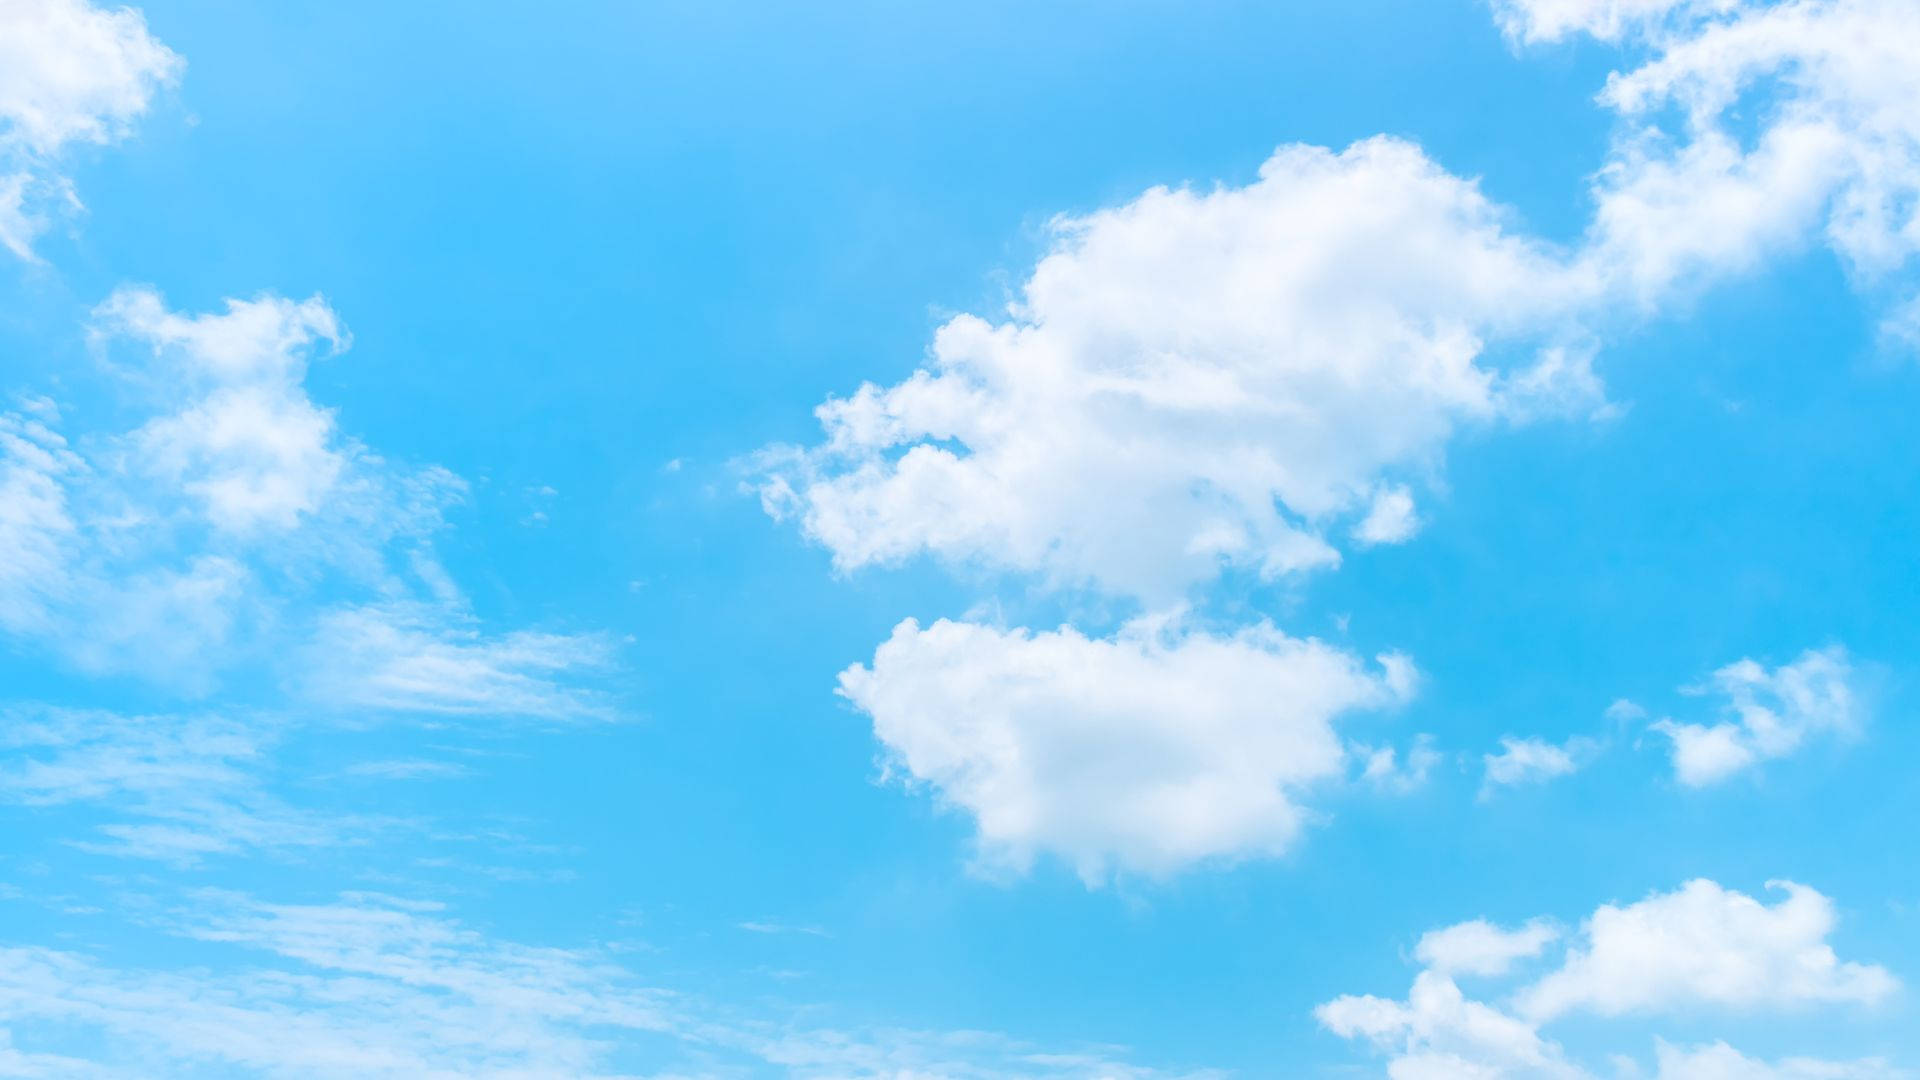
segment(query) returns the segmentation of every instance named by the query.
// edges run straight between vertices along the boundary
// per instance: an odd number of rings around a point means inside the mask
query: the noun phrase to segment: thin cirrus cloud
[[[1782,881],[1769,886],[1783,896],[1773,905],[1703,879],[1629,905],[1603,905],[1570,937],[1539,921],[1512,931],[1478,920],[1424,936],[1416,955],[1425,966],[1403,1001],[1353,994],[1327,1002],[1315,1012],[1322,1026],[1337,1036],[1364,1041],[1387,1059],[1395,1077],[1519,1076],[1579,1080],[1599,1075],[1571,1057],[1544,1029],[1555,1021],[1577,1016],[1608,1020],[1678,1013],[1736,1016],[1812,1008],[1873,1007],[1895,993],[1900,984],[1881,966],[1840,960],[1828,942],[1838,920],[1831,900],[1806,886]],[[1659,1043],[1654,1048],[1659,1077],[1682,1080],[1704,1077],[1888,1077],[1902,1075],[1879,1061],[1828,1062],[1802,1058],[1769,1063],[1746,1057],[1722,1041],[1686,1048]],[[1460,986],[1461,977],[1508,978],[1519,964],[1538,959],[1557,941],[1565,950],[1553,968],[1504,992],[1504,1002],[1471,998]]]
[[[602,634],[484,633],[433,553],[432,537],[467,486],[445,469],[396,466],[341,431],[336,417],[305,390],[308,367],[345,349],[351,339],[322,298],[229,300],[222,312],[176,313],[151,289],[125,287],[99,306],[90,325],[111,377],[137,406],[125,426],[68,434],[56,404],[35,398],[0,419],[0,630],[88,673],[131,673],[197,693],[210,691],[229,667],[297,663],[287,682],[314,703],[361,710],[562,717],[606,714],[607,702],[576,682],[607,670],[613,646]]]
[[[96,854],[156,861],[178,867],[194,866],[216,857],[309,849],[331,850],[365,841],[399,823],[363,814],[324,814],[293,806],[274,793],[275,755],[285,726],[260,717],[247,721],[212,715],[125,715],[102,711],[16,706],[0,712],[6,730],[0,737],[0,802],[37,809],[43,817],[54,808],[78,811],[77,834],[63,838],[72,846]]]
[[[643,981],[610,948],[544,948],[498,939],[448,916],[440,904],[369,893],[349,893],[325,903],[275,904],[233,891],[200,890],[151,920],[164,932],[234,959],[221,970],[160,971],[120,968],[81,952],[39,948],[0,948],[0,1009],[17,1037],[48,1029],[85,1034],[76,1051],[25,1053],[0,1042],[0,1065],[35,1066],[50,1076],[150,1077],[156,1070],[216,1067],[263,1075],[434,1078],[610,1077],[634,1075],[619,1063],[621,1046],[645,1045],[654,1062],[671,1062],[665,1075],[735,1075],[769,1070],[812,1080],[884,1080],[908,1076],[942,1076],[957,1080],[1218,1078],[1218,1073],[1160,1071],[1128,1064],[1117,1047],[1035,1046],[984,1031],[838,1030],[799,1023],[803,1010],[744,1013]]]
[[[57,212],[81,205],[62,169],[62,159],[76,144],[106,144],[125,136],[161,89],[176,81],[184,64],[180,57],[150,35],[141,13],[128,8],[102,9],[81,0],[10,0],[0,4],[0,244],[19,257],[34,262],[33,242]]]

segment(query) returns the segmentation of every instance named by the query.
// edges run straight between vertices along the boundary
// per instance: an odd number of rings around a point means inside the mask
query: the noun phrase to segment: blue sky
[[[1555,0],[1057,4],[244,5],[13,0],[0,15],[0,680],[0,1076],[1081,1078],[1292,1077],[1879,1080],[1919,1069],[1920,886],[1911,865],[1917,451],[1907,422],[1920,398],[1920,15],[1909,0]]]

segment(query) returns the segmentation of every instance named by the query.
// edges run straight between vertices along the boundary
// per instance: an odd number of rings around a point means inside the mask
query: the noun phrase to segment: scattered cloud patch
[[[351,338],[322,298],[232,300],[214,314],[175,313],[150,289],[125,287],[96,309],[91,330],[134,415],[128,423],[69,436],[53,402],[31,398],[0,418],[0,632],[88,674],[134,674],[188,693],[210,693],[232,667],[286,668],[286,683],[330,705],[374,710],[553,717],[604,713],[607,703],[577,682],[605,673],[612,648],[602,636],[534,632],[484,633],[433,552],[432,537],[467,486],[444,469],[398,467],[341,432],[334,412],[313,401],[305,388],[309,365],[346,349]]]
[[[1286,851],[1311,816],[1302,801],[1314,786],[1340,778],[1348,759],[1334,721],[1350,711],[1389,708],[1408,699],[1417,680],[1405,658],[1385,655],[1373,669],[1351,654],[1315,640],[1292,638],[1262,624],[1226,637],[1177,626],[1134,623],[1112,638],[1090,638],[1071,628],[1040,632],[942,620],[924,628],[907,619],[877,651],[870,666],[856,665],[841,674],[841,692],[869,717],[895,768],[974,820],[983,865],[1020,870],[1042,852],[1062,858],[1091,883],[1122,870],[1161,876],[1203,860],[1231,860]]]
[[[1496,788],[1540,784],[1574,773],[1599,747],[1593,739],[1576,736],[1559,745],[1537,737],[1517,737],[1509,735],[1500,738],[1500,752],[1483,755],[1484,775],[1481,791],[1481,798],[1489,797]]]
[[[328,848],[361,841],[389,823],[363,816],[324,816],[292,807],[270,792],[268,783],[278,731],[270,722],[245,723],[213,716],[121,715],[107,712],[16,708],[7,712],[5,732],[0,734],[0,801],[26,807],[87,806],[97,815],[86,836],[68,838],[74,845],[93,852],[188,866],[210,857],[281,849]]]
[[[1885,1000],[1899,985],[1883,967],[1840,960],[1827,942],[1836,922],[1832,901],[1805,886],[1780,881],[1770,886],[1785,895],[1773,905],[1699,879],[1676,890],[1627,905],[1603,905],[1570,936],[1539,919],[1513,931],[1479,920],[1428,933],[1414,954],[1423,965],[1404,1001],[1357,994],[1334,999],[1315,1010],[1321,1025],[1336,1036],[1363,1041],[1388,1060],[1388,1075],[1398,1078],[1532,1077],[1589,1080],[1601,1075],[1573,1057],[1543,1029],[1574,1014],[1603,1018],[1717,1010],[1722,1015],[1759,1014],[1817,1006],[1870,1006]],[[1877,1061],[1831,1062],[1801,1058],[1772,1064],[1745,1057],[1721,1042],[1684,1051],[1662,1042],[1655,1045],[1658,1075],[1673,1080],[1772,1080],[1777,1077],[1892,1077],[1900,1074]],[[1557,966],[1510,989],[1504,1001],[1469,998],[1458,979],[1511,977],[1520,965],[1540,961],[1555,944],[1565,945]],[[1621,1054],[1611,1072],[1639,1073],[1630,1056]]]
[[[11,1044],[0,1040],[0,1064],[21,1060],[77,1069],[54,1074],[121,1078],[152,1076],[155,1071],[215,1068],[289,1077],[487,1078],[630,1076],[633,1051],[651,1063],[647,1075],[735,1075],[773,1070],[805,1080],[886,1080],[933,1075],[964,1080],[1208,1077],[1218,1074],[1162,1072],[1128,1064],[1113,1047],[1043,1048],[989,1032],[840,1031],[796,1022],[802,1011],[747,1014],[644,982],[605,949],[532,946],[495,939],[446,915],[439,904],[354,892],[325,903],[271,904],[237,892],[206,890],[161,923],[174,936],[206,944],[210,966],[171,972],[118,967],[82,952],[0,946],[0,1011],[11,1027]],[[85,1060],[39,1052],[39,1039],[84,1032]]]
[[[1702,787],[1722,782],[1767,760],[1787,757],[1800,749],[1811,736],[1845,736],[1856,733],[1864,719],[1855,670],[1845,650],[1834,646],[1802,653],[1795,661],[1770,670],[1752,659],[1743,659],[1716,671],[1696,692],[1724,697],[1727,718],[1714,724],[1680,723],[1665,718],[1650,727],[1670,739],[1675,777],[1685,786]]]

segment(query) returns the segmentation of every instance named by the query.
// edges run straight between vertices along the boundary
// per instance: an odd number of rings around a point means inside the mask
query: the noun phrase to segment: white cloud
[[[1588,288],[1555,253],[1506,229],[1506,212],[1405,142],[1377,137],[1339,153],[1302,145],[1279,149],[1252,185],[1201,190],[1157,188],[1122,206],[1056,222],[1056,240],[1002,323],[961,315],[936,333],[930,367],[891,387],[866,386],[817,410],[828,438],[816,449],[769,452],[762,495],[771,513],[796,516],[843,570],[928,554],[1165,603],[1229,566],[1273,576],[1338,562],[1326,528],[1345,522],[1368,544],[1405,539],[1417,525],[1409,483],[1433,471],[1456,427],[1535,410],[1567,379],[1592,376],[1558,350],[1532,370],[1489,356],[1546,344]]]
[[[1896,310],[1920,299],[1920,114],[1910,104],[1920,93],[1920,27],[1907,0],[1697,0],[1510,0],[1500,5],[1504,25],[1524,39],[1547,40],[1582,32],[1635,45],[1643,62],[1610,78],[1601,99],[1629,123],[1597,185],[1598,204],[1587,259],[1601,273],[1650,302],[1731,272],[1745,271],[1821,233],[1863,284],[1893,293]],[[1904,326],[1899,309],[1888,319],[1889,338],[1898,339]]]
[[[1537,737],[1502,736],[1500,752],[1483,755],[1484,777],[1481,793],[1484,798],[1496,787],[1544,783],[1556,778],[1569,775],[1581,767],[1582,760],[1596,748],[1592,740],[1580,737],[1571,738],[1563,745],[1557,745]]]
[[[1529,43],[1552,42],[1583,33],[1609,43],[1659,27],[1678,14],[1724,12],[1737,6],[1741,0],[1494,0],[1496,20],[1505,32],[1517,40]]]
[[[435,606],[408,604],[335,609],[323,614],[299,679],[306,695],[335,707],[452,715],[518,716],[551,719],[608,717],[611,707],[601,694],[568,682],[568,677],[602,671],[612,665],[613,643],[604,635],[519,631],[489,638]]]
[[[975,819],[980,854],[987,865],[1023,868],[1040,852],[1061,856],[1091,883],[1119,870],[1166,874],[1197,861],[1271,854],[1286,850],[1310,815],[1298,801],[1313,786],[1342,776],[1347,758],[1333,721],[1346,711],[1387,707],[1408,698],[1415,677],[1404,658],[1385,656],[1377,673],[1350,654],[1313,640],[1294,639],[1262,624],[1225,637],[1179,627],[1133,624],[1111,639],[1089,638],[1070,628],[1038,633],[942,620],[926,627],[907,619],[876,652],[871,667],[855,665],[841,675],[841,693],[873,718],[875,733],[899,768]]]
[[[134,1078],[207,1067],[282,1077],[528,1080],[535,1077],[632,1077],[624,1062],[644,1060],[667,1076],[759,1075],[770,1068],[802,1080],[903,1080],[938,1077],[956,1080],[1141,1080],[1170,1075],[1126,1064],[1112,1047],[1042,1048],[988,1032],[848,1031],[797,1024],[801,1009],[752,1016],[641,982],[606,949],[538,947],[498,940],[451,918],[436,904],[362,893],[319,904],[272,904],[231,892],[207,891],[163,922],[174,934],[207,943],[206,962],[183,972],[123,969],[72,951],[0,947],[0,1022],[11,1027],[17,1060],[88,1070],[53,1073]],[[32,1041],[46,1032],[84,1036],[85,1063],[36,1053]],[[14,1061],[0,1039],[0,1066]]]
[[[1536,957],[1561,936],[1558,928],[1543,920],[1535,920],[1516,930],[1506,930],[1483,920],[1475,920],[1428,933],[1422,937],[1415,950],[1415,957],[1430,970],[1446,975],[1456,974],[1492,976],[1506,974],[1517,961]]]
[[[31,242],[46,224],[44,213],[61,204],[78,205],[70,186],[59,170],[59,158],[72,143],[104,144],[124,136],[161,88],[175,81],[183,64],[179,57],[150,35],[142,15],[130,8],[106,9],[78,0],[0,0],[0,170],[0,242],[22,258],[32,259]]]
[[[133,338],[152,349],[152,366],[142,376],[172,399],[173,409],[128,435],[127,452],[154,478],[195,498],[214,527],[235,532],[289,529],[320,510],[346,478],[358,448],[338,437],[333,415],[310,400],[303,386],[310,354],[323,342],[335,352],[347,343],[334,313],[319,296],[299,303],[267,295],[252,301],[229,300],[224,313],[189,316],[170,312],[151,289],[122,289],[96,310],[96,333]]]
[[[272,848],[329,847],[360,840],[380,823],[363,817],[325,817],[291,808],[265,789],[278,732],[267,722],[244,723],[213,716],[127,716],[97,711],[13,709],[4,714],[5,730],[0,739],[0,801],[41,808],[86,803],[100,808],[108,816],[92,826],[93,838],[71,840],[76,846],[98,853],[190,865],[210,856]]]
[[[1419,973],[1404,1003],[1371,996],[1343,996],[1317,1008],[1314,1015],[1328,1031],[1343,1038],[1365,1039],[1392,1060],[1387,1074],[1394,1080],[1502,1080],[1509,1077],[1539,1080],[1582,1077],[1584,1073],[1567,1062],[1559,1045],[1543,1037],[1534,1026],[1487,1004],[1467,998],[1452,979],[1433,970]]]
[[[36,398],[0,418],[0,632],[38,646],[87,673],[134,673],[194,693],[210,691],[225,670],[243,662],[286,670],[287,682],[337,706],[446,713],[556,716],[604,709],[607,704],[572,683],[605,669],[611,646],[600,636],[530,632],[484,634],[432,551],[430,539],[466,485],[444,469],[396,467],[341,432],[333,412],[312,401],[304,384],[310,362],[344,349],[349,339],[334,312],[318,297],[296,302],[266,294],[199,316],[174,312],[151,289],[122,288],[96,310],[92,332],[138,419],[69,437],[53,404]]]
[[[1826,941],[1835,924],[1831,901],[1804,886],[1777,882],[1786,897],[1772,907],[1703,879],[1627,906],[1602,905],[1570,940],[1559,967],[1517,988],[1505,1004],[1473,1000],[1456,983],[1456,976],[1510,976],[1518,964],[1539,959],[1562,936],[1541,919],[1511,931],[1478,920],[1427,934],[1415,954],[1424,965],[1404,1002],[1362,994],[1339,997],[1315,1010],[1321,1025],[1340,1037],[1364,1040],[1387,1059],[1392,1080],[1588,1080],[1596,1075],[1542,1031],[1545,1025],[1577,1012],[1610,1019],[1629,1014],[1660,1016],[1708,1008],[1741,1013],[1829,1005],[1870,1005],[1886,998],[1898,984],[1880,967],[1839,961]],[[1879,1061],[1829,1062],[1797,1057],[1773,1065],[1745,1057],[1721,1042],[1684,1051],[1656,1041],[1655,1054],[1661,1080],[1836,1080],[1900,1075]],[[1614,1055],[1616,1074],[1640,1075],[1630,1056]]]
[[[1800,748],[1809,737],[1822,734],[1845,736],[1858,731],[1863,711],[1855,684],[1857,676],[1842,647],[1806,651],[1794,661],[1770,671],[1753,659],[1743,659],[1716,671],[1701,692],[1716,692],[1726,697],[1728,719],[1710,726],[1663,719],[1650,726],[1670,739],[1676,776],[1685,785],[1698,787],[1720,782],[1763,761],[1788,756]]]
[[[1397,794],[1407,794],[1425,787],[1434,767],[1442,761],[1442,755],[1434,748],[1431,734],[1417,735],[1403,758],[1397,749],[1390,746],[1377,748],[1357,743],[1350,748],[1362,762],[1360,779],[1380,790]]]
[[[1355,540],[1364,545],[1395,544],[1408,540],[1418,531],[1420,524],[1411,492],[1403,486],[1396,485],[1383,488],[1375,493],[1369,511],[1354,528],[1352,534]]]
[[[1852,1062],[1838,1062],[1801,1058],[1790,1059],[1771,1064],[1745,1056],[1723,1042],[1687,1049],[1678,1048],[1662,1041],[1657,1048],[1657,1080],[1893,1080],[1910,1074],[1875,1059]]]
[[[1570,952],[1562,968],[1522,991],[1516,999],[1522,1014],[1542,1021],[1578,1010],[1608,1016],[1662,1010],[1695,1003],[1738,1009],[1790,1007],[1814,1003],[1874,1003],[1887,997],[1899,984],[1881,967],[1840,961],[1826,941],[1837,919],[1831,901],[1813,890],[1787,881],[1769,884],[1786,895],[1773,906],[1705,880],[1695,880],[1676,891],[1624,906],[1602,905],[1582,928],[1583,944]]]

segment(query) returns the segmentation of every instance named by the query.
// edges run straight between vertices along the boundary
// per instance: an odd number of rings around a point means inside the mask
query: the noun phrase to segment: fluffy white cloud
[[[1896,340],[1910,327],[1903,314],[1920,295],[1920,115],[1911,104],[1920,93],[1920,27],[1907,0],[1509,0],[1499,6],[1504,24],[1519,38],[1544,41],[1577,33],[1630,42],[1645,62],[1611,77],[1600,99],[1629,122],[1601,178],[1587,262],[1648,302],[1726,273],[1744,270],[1821,232],[1862,282],[1895,295],[1886,330]]]
[[[70,186],[59,171],[58,158],[71,143],[107,143],[124,135],[149,106],[154,93],[177,78],[183,61],[150,35],[142,15],[130,8],[107,9],[79,0],[0,0],[0,170],[0,242],[20,257],[32,259],[31,242],[45,225],[44,211],[58,204],[78,205]]]
[[[291,528],[317,512],[344,480],[357,449],[339,438],[332,413],[317,406],[303,390],[309,355],[322,343],[335,352],[346,343],[335,313],[317,295],[300,303],[267,295],[252,301],[229,300],[225,312],[188,316],[168,311],[158,294],[146,289],[122,289],[96,311],[95,333],[133,338],[153,351],[145,380],[171,398],[171,409],[127,436],[129,456],[161,483],[179,487],[202,504],[206,517],[215,527],[232,531]]]
[[[1162,875],[1200,860],[1271,854],[1286,850],[1309,816],[1299,800],[1312,786],[1344,775],[1348,755],[1333,723],[1345,711],[1388,707],[1409,697],[1415,676],[1405,659],[1387,655],[1374,672],[1353,655],[1314,640],[1293,639],[1263,624],[1226,637],[1178,627],[1133,624],[1111,639],[1089,638],[1070,628],[1038,633],[942,620],[924,628],[908,619],[877,650],[871,666],[853,666],[840,679],[842,693],[873,719],[875,733],[899,768],[975,819],[980,854],[988,865],[1022,868],[1041,852],[1059,855],[1091,883],[1119,870]]]
[[[1506,229],[1506,212],[1405,142],[1379,137],[1337,153],[1307,145],[1281,148],[1246,187],[1155,189],[1120,207],[1056,222],[1056,240],[1002,323],[961,315],[936,333],[930,367],[891,387],[868,385],[817,410],[828,437],[819,448],[770,452],[762,494],[771,513],[796,516],[842,569],[897,562],[922,552],[1164,603],[1229,566],[1272,576],[1338,562],[1326,529],[1346,520],[1365,544],[1404,540],[1418,524],[1408,483],[1432,471],[1455,428],[1591,395],[1591,373],[1558,349],[1535,363],[1525,346],[1545,343],[1588,287],[1555,253]]]
[[[1773,906],[1705,880],[1695,880],[1676,891],[1624,906],[1602,905],[1583,927],[1583,944],[1570,952],[1562,967],[1521,992],[1516,999],[1522,1014],[1544,1020],[1580,1010],[1607,1016],[1661,1010],[1696,1002],[1733,1008],[1786,1007],[1812,1003],[1874,1003],[1887,997],[1898,985],[1883,967],[1840,961],[1826,941],[1837,922],[1832,902],[1812,889],[1789,882],[1769,883],[1786,895]]]
[[[1324,1027],[1341,1037],[1365,1040],[1388,1059],[1393,1080],[1577,1080],[1595,1075],[1543,1032],[1544,1025],[1576,1012],[1605,1017],[1715,1008],[1734,1011],[1779,1010],[1818,1004],[1870,1005],[1890,995],[1898,984],[1881,967],[1839,961],[1826,941],[1835,924],[1831,901],[1802,885],[1775,883],[1787,895],[1772,907],[1703,879],[1628,906],[1602,905],[1574,936],[1557,968],[1517,988],[1505,1004],[1473,1000],[1459,988],[1457,976],[1506,976],[1522,961],[1538,958],[1561,936],[1541,920],[1511,932],[1478,920],[1430,933],[1415,952],[1424,965],[1405,1001],[1353,994],[1328,1002],[1315,1012]],[[1672,1080],[1763,1080],[1890,1077],[1897,1074],[1878,1061],[1834,1062],[1792,1058],[1774,1065],[1747,1058],[1722,1043],[1685,1050],[1657,1042],[1658,1076]]]
[[[1791,755],[1812,735],[1849,735],[1859,730],[1862,709],[1855,686],[1855,673],[1844,649],[1835,646],[1803,653],[1797,660],[1770,671],[1752,659],[1743,659],[1718,670],[1700,691],[1724,694],[1730,719],[1709,726],[1662,719],[1651,726],[1672,740],[1672,758],[1677,778],[1684,784],[1698,787],[1720,782],[1763,761]]]
[[[1432,970],[1419,973],[1404,1003],[1371,996],[1345,996],[1320,1006],[1314,1014],[1325,1028],[1343,1038],[1364,1038],[1390,1057],[1388,1075],[1394,1080],[1503,1080],[1510,1077],[1546,1080],[1579,1078],[1585,1074],[1567,1062],[1559,1045],[1543,1037],[1534,1026],[1489,1005],[1467,998],[1452,978]]]

